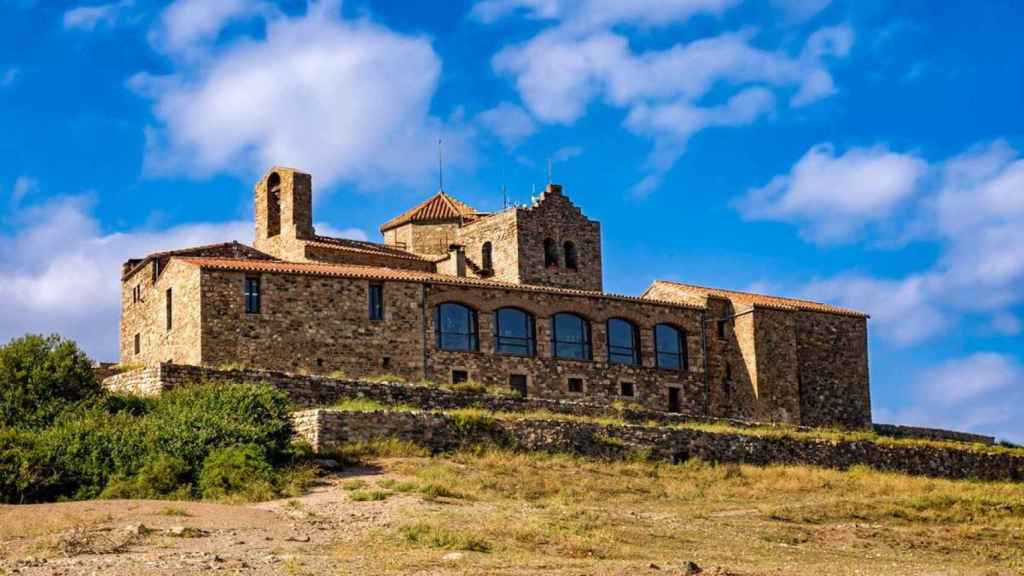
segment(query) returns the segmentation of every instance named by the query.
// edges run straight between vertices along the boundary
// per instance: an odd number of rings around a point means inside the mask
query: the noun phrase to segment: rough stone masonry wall
[[[329,452],[348,442],[363,442],[387,438],[396,438],[422,445],[437,453],[488,440],[529,452],[538,451],[568,453],[589,457],[614,458],[640,453],[655,459],[677,461],[695,458],[718,463],[741,463],[757,465],[808,465],[841,469],[863,464],[879,470],[942,478],[1021,481],[1024,477],[1024,453],[970,450],[930,445],[902,445],[864,441],[838,441],[782,436],[764,436],[675,428],[602,424],[574,421],[525,419],[494,419],[473,427],[465,434],[465,427],[456,426],[453,417],[438,413],[352,412],[313,410],[295,414],[295,429],[320,452]]]
[[[823,426],[838,425],[848,427],[870,426],[872,420],[870,398],[866,318],[816,312],[797,311],[796,315],[797,353],[799,365],[801,424],[809,426]]]
[[[202,279],[203,351],[201,364],[211,366],[238,364],[273,370],[327,374],[340,370],[350,377],[364,377],[390,373],[411,380],[422,378],[424,353],[421,285],[390,281],[384,285],[384,321],[369,321],[369,281],[310,275],[265,273],[261,275],[261,311],[257,314],[245,313],[243,296],[245,273],[204,270]]]
[[[466,259],[481,271],[483,265],[482,250],[484,243],[490,242],[492,247],[492,274],[489,278],[510,282],[520,282],[519,267],[517,216],[517,209],[509,209],[469,223],[456,232],[456,241],[465,246]]]
[[[522,283],[563,287],[599,291],[603,289],[602,251],[600,225],[597,221],[589,220],[561,191],[561,186],[549,185],[538,202],[529,208],[517,209],[519,278]],[[558,266],[545,267],[544,241],[547,237],[554,240],[558,253]],[[571,241],[576,245],[578,267],[575,271],[565,268],[564,241]]]
[[[802,424],[800,396],[798,377],[798,353],[796,329],[797,317],[792,311],[755,306],[751,315],[754,331],[757,368],[757,408],[754,419],[762,421]]]
[[[656,410],[668,410],[668,389],[673,387],[681,389],[681,408],[683,412],[702,413],[704,409],[703,358],[700,345],[701,311],[684,307],[612,298],[599,298],[527,291],[439,285],[429,287],[427,303],[431,311],[438,305],[447,302],[458,302],[477,310],[481,349],[477,352],[437,350],[434,339],[428,343],[428,378],[438,382],[450,382],[452,370],[465,370],[472,379],[492,388],[509,389],[509,377],[515,373],[527,376],[529,396],[556,399],[585,399],[592,402],[629,401]],[[536,356],[525,357],[496,353],[493,324],[495,310],[504,307],[520,308],[534,315],[536,328]],[[553,358],[551,317],[558,312],[573,312],[590,321],[594,359],[585,361]],[[636,366],[608,363],[606,322],[611,318],[623,318],[635,323],[639,327],[642,365]],[[654,326],[660,323],[669,323],[686,331],[689,366],[685,371],[661,369],[655,366],[654,343]],[[567,382],[570,377],[583,379],[584,390],[582,394],[569,393]],[[622,382],[633,383],[634,397],[620,395]],[[436,319],[433,312],[428,317],[428,334],[435,339]]]
[[[153,284],[152,264],[137,271],[122,282],[122,311],[120,325],[120,361],[122,365],[147,365],[159,362],[199,363],[200,359],[200,273],[199,268],[171,258]],[[171,330],[167,329],[166,291],[169,287],[172,292],[172,316]],[[136,286],[140,287],[141,300],[136,303],[133,299],[133,291]],[[138,333],[140,342],[139,353],[135,354],[135,337]]]
[[[672,414],[657,410],[647,410],[634,405],[614,406],[589,402],[492,395],[407,384],[355,381],[250,369],[225,370],[189,365],[160,364],[124,372],[107,378],[102,382],[110,391],[150,396],[180,386],[196,383],[239,382],[266,384],[286,392],[298,406],[328,405],[343,399],[367,399],[389,406],[409,406],[425,410],[449,410],[474,407],[493,412],[524,413],[546,412],[586,417],[615,417],[633,423],[658,422],[664,424],[677,424],[691,422],[726,424],[733,427],[754,427],[763,425],[756,422],[704,417],[688,414]],[[994,444],[994,437],[928,428],[875,424],[875,431],[880,435],[902,438],[915,438],[972,443]]]

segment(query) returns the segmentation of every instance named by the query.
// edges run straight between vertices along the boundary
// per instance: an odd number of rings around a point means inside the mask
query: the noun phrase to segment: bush
[[[166,454],[151,454],[134,477],[127,478],[117,477],[110,481],[99,496],[105,498],[187,499],[192,494],[191,478],[192,471],[182,459]]]
[[[33,429],[47,427],[64,409],[101,394],[102,389],[94,374],[91,362],[75,343],[56,336],[27,335],[11,341],[0,349],[0,428],[15,427]]]
[[[221,448],[211,452],[204,462],[199,479],[199,487],[204,498],[221,500],[226,499],[257,500],[268,499],[274,495],[274,471],[263,450],[257,445],[249,445]]]
[[[44,498],[49,493],[54,482],[53,474],[47,465],[43,450],[39,449],[39,437],[36,433],[7,428],[0,430],[0,503],[15,504],[34,502]]]
[[[267,385],[229,384],[204,384],[174,389],[164,394],[146,418],[147,438],[155,450],[181,457],[193,469],[201,468],[213,448],[252,444],[262,447],[269,463],[279,464],[286,460],[292,433],[288,399],[285,393]]]

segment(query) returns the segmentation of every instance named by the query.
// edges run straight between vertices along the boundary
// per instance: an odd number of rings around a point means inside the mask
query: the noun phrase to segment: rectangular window
[[[132,302],[137,303],[141,300],[141,285],[136,285],[132,290]]]
[[[166,291],[166,330],[172,330],[172,289],[169,287]]]
[[[161,272],[161,263],[159,259],[155,259],[153,263],[152,274],[152,283],[155,285]]]
[[[140,334],[136,333],[134,336],[134,354],[136,355],[140,354],[141,350],[141,341]]]
[[[720,319],[717,323],[717,335],[718,339],[726,339],[726,322]]]
[[[524,399],[528,394],[528,379],[526,375],[520,374],[513,374],[509,376],[510,389]]]
[[[245,311],[249,314],[258,314],[261,310],[261,285],[259,277],[247,277],[245,280],[245,287],[244,291],[245,301]]]
[[[452,370],[451,375],[451,383],[454,385],[464,383],[469,380],[468,372],[464,370]]]
[[[375,321],[380,321],[384,319],[383,284],[369,284],[369,319]]]
[[[626,397],[633,397],[635,394],[634,383],[630,382],[620,382],[620,395]]]
[[[577,378],[573,377],[567,379],[567,389],[569,393],[573,393],[582,394],[584,391],[584,382],[582,378]]]

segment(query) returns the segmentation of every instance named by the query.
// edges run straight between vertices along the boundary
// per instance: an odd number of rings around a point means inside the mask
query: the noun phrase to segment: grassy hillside
[[[740,574],[1019,574],[1024,568],[1024,485],[926,479],[860,469],[844,472],[804,467],[711,466],[694,460],[677,466],[644,462],[599,462],[560,456],[523,455],[499,450],[432,458],[403,456],[374,459],[384,480],[369,476],[345,485],[356,505],[372,506],[374,501],[412,498],[393,525],[369,531],[337,547],[337,555],[354,573],[393,574],[417,572],[511,574],[616,574],[673,570],[686,560]],[[462,554],[456,559],[437,563],[453,550]],[[394,455],[396,444],[380,453]]]

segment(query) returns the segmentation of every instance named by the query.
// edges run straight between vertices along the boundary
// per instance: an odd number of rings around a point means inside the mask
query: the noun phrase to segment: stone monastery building
[[[824,304],[656,280],[640,297],[603,292],[600,223],[587,218],[558,185],[550,184],[532,205],[483,214],[442,191],[382,225],[383,244],[318,236],[312,224],[312,176],[292,169],[275,167],[255,186],[255,242],[250,246],[235,242],[153,254],[124,263],[120,348],[121,364],[173,363],[213,366],[232,365],[321,375],[343,372],[348,379],[391,374],[409,381],[460,382],[469,380],[533,397],[636,403],[656,410],[817,426],[870,426],[866,314]]]

